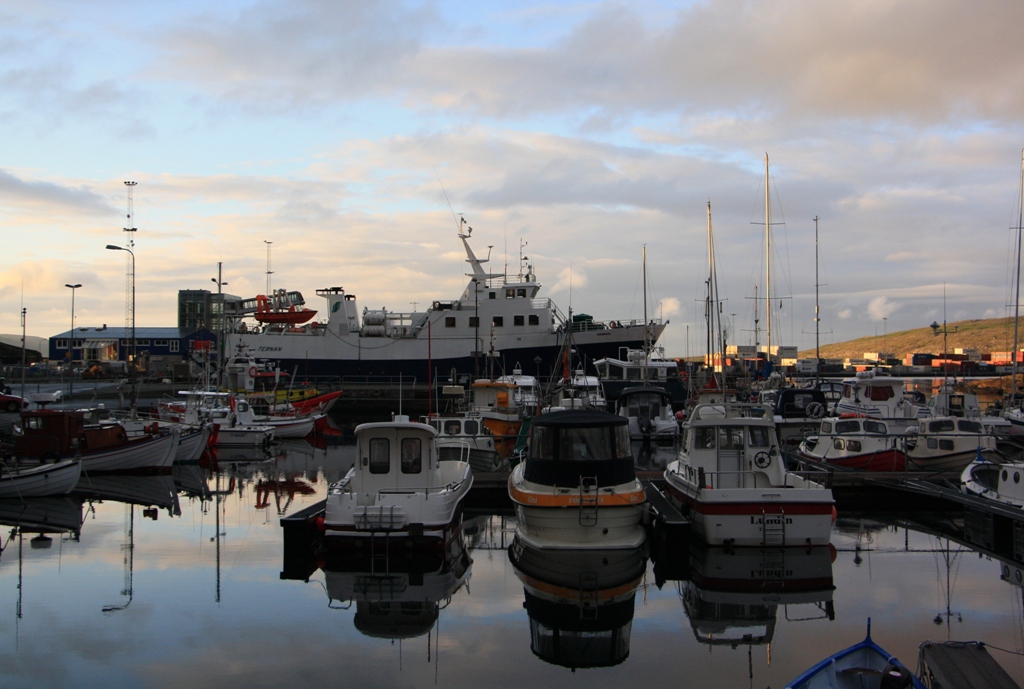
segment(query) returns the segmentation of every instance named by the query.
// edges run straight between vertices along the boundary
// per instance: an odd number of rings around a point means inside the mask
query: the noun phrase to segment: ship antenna
[[[433,170],[446,201],[457,227],[457,231],[461,236],[462,230],[462,226],[467,223],[460,213],[457,217],[450,201],[450,200],[435,168]],[[471,228],[469,228],[470,234],[471,232]]]

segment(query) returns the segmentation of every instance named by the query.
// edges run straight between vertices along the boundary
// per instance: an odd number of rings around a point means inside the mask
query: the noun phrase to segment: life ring
[[[813,419],[819,419],[823,417],[825,413],[825,407],[819,402],[812,402],[806,407],[806,416]]]
[[[680,371],[679,372],[679,378],[681,382],[687,382],[689,377],[688,371],[684,369]]]
[[[248,375],[253,378],[257,376],[258,372],[258,371],[257,367],[253,365],[252,367],[251,365],[248,371]]]

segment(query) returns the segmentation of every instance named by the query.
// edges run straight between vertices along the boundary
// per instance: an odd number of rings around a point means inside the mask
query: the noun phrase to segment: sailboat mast
[[[1020,191],[1018,224],[1016,278],[1015,297],[1014,349],[1013,354],[1013,374],[1012,391],[1015,399],[1018,388],[1017,382],[1019,339],[1019,315],[1021,260],[1021,235],[1024,224],[1024,151],[1022,151],[1022,161]]]
[[[815,228],[815,317],[816,355],[816,373],[820,373],[820,322],[819,299],[819,289],[818,234],[818,215],[814,217]]]
[[[766,306],[767,350],[769,361],[771,358],[772,336],[771,303],[771,223],[770,200],[769,167],[769,161],[767,151],[765,157],[765,213],[766,259],[765,271],[766,275],[766,288],[765,292]]]
[[[646,244],[642,248],[642,261],[643,289],[644,295],[643,299],[644,307],[644,358],[643,379],[645,386],[648,382],[648,366],[650,349],[649,328],[647,305],[647,282],[646,259]]]

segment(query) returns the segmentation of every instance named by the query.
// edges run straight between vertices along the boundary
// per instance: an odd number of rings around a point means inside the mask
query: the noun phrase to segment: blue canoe
[[[864,687],[883,689],[926,689],[920,680],[899,661],[875,643],[870,636],[871,622],[869,617],[867,624],[867,634],[863,641],[830,656],[812,667],[786,685],[786,689],[860,689]]]

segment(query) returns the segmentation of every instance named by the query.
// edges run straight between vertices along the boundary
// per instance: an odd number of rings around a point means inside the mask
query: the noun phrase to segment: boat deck
[[[1020,689],[1019,685],[1015,682],[989,653],[984,643],[975,641],[967,642],[948,641],[944,642],[925,641],[919,648],[918,673],[925,685],[934,689]]]

